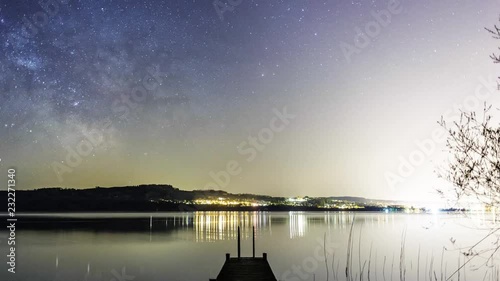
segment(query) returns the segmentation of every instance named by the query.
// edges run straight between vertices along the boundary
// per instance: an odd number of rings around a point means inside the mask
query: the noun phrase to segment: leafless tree
[[[485,103],[483,112],[462,112],[458,121],[448,122],[442,118],[439,123],[448,132],[448,136],[446,145],[449,153],[449,161],[447,166],[440,176],[450,182],[453,186],[452,192],[456,198],[450,198],[450,193],[438,190],[444,197],[457,203],[462,199],[475,199],[487,206],[500,208],[500,122],[492,106]],[[500,248],[499,226],[495,225],[488,234],[472,246],[459,249],[465,257],[464,262],[447,280],[455,275],[475,257],[482,256],[486,258],[486,265],[493,266],[493,258]],[[488,32],[492,34],[493,38],[500,40],[500,28],[496,24],[493,28],[485,28]],[[493,239],[492,246],[482,250],[477,246],[488,238]],[[500,55],[494,53],[490,56],[494,63],[500,63]]]
[[[452,183],[454,187],[453,192],[457,201],[464,198],[475,198],[485,205],[500,207],[500,122],[494,119],[492,112],[492,106],[485,104],[484,109],[481,113],[471,112],[462,112],[459,120],[454,122],[450,123],[443,119],[439,123],[448,133],[448,137],[446,145],[451,157],[447,169],[439,175]],[[487,31],[493,35],[493,38],[500,40],[500,28],[496,24],[493,28],[486,28]],[[494,53],[490,56],[494,63],[500,63],[500,55]]]
[[[446,172],[440,175],[453,184],[456,199],[475,197],[480,202],[489,206],[500,206],[500,124],[492,121],[492,116],[490,113],[492,107],[486,105],[480,117],[474,112],[462,112],[459,120],[454,122],[450,127],[444,119],[440,120],[440,125],[446,129],[449,133],[446,145],[451,155]]]
[[[500,26],[499,28],[496,24],[494,27],[495,28],[485,28],[488,32],[492,34],[493,38],[498,39],[500,40]],[[500,63],[500,55],[494,53],[490,56],[494,63]],[[500,51],[500,46],[499,49]]]

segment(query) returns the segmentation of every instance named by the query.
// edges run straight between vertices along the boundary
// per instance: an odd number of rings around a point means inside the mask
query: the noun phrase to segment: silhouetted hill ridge
[[[217,200],[222,197],[226,200],[245,201],[264,201],[274,206],[281,206],[285,211],[287,198],[254,194],[235,194],[220,190],[201,190],[185,191],[167,184],[147,184],[143,185],[111,187],[79,188],[68,188],[56,187],[40,188],[32,190],[16,190],[16,208],[18,212],[76,212],[99,211],[164,211],[197,210],[199,205],[194,206],[195,200]],[[374,201],[361,197],[341,196],[339,197],[308,197],[311,202],[310,206],[304,207],[314,207],[316,203],[326,200],[348,201],[362,204],[366,204]],[[207,209],[216,209],[221,207],[213,206]],[[6,191],[2,191],[3,197],[7,196]]]

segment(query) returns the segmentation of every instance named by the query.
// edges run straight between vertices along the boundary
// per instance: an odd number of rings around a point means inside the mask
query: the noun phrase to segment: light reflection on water
[[[136,280],[207,280],[216,276],[224,261],[224,253],[236,254],[236,239],[238,225],[242,231],[242,253],[248,256],[251,252],[252,226],[256,227],[257,255],[268,252],[270,263],[278,279],[283,279],[284,274],[295,266],[300,268],[324,245],[325,234],[335,253],[337,261],[344,262],[350,228],[353,221],[354,248],[363,258],[353,264],[355,268],[369,256],[370,244],[378,257],[373,262],[378,268],[385,258],[388,264],[394,255],[398,264],[402,231],[407,230],[406,259],[409,275],[416,270],[418,248],[421,252],[421,263],[430,263],[430,258],[434,256],[434,264],[438,264],[444,247],[448,249],[443,255],[450,274],[457,263],[459,253],[456,249],[479,241],[493,224],[489,213],[480,213],[466,218],[461,215],[434,214],[420,214],[320,212],[196,212],[192,213],[119,214],[85,214],[57,215],[58,218],[69,217],[80,221],[90,218],[102,219],[105,223],[88,223],[52,225],[47,224],[34,228],[30,224],[19,227],[17,235],[19,264],[15,280],[42,280],[61,281],[100,280],[105,281],[118,280],[116,274],[124,273],[135,276]],[[326,280],[325,268],[319,266],[312,272],[306,272],[301,278],[289,280]],[[467,267],[467,276],[470,281],[476,276],[482,280],[484,272]],[[0,253],[6,253],[7,245],[2,240]],[[5,280],[3,270],[0,274],[0,280]]]

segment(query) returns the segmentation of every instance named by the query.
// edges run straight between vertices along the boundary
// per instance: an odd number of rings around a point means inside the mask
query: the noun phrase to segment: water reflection
[[[289,215],[289,236],[290,238],[303,237],[306,231],[307,225],[307,221],[305,216],[303,212],[290,212]]]
[[[126,269],[126,273],[135,276],[142,274],[137,280],[153,281],[160,280],[206,280],[220,269],[226,252],[235,253],[237,226],[241,227],[243,239],[251,240],[252,226],[256,227],[256,235],[260,240],[257,244],[257,252],[268,252],[277,276],[290,269],[292,265],[301,265],[315,255],[315,249],[327,243],[334,249],[342,264],[351,226],[354,230],[355,244],[359,243],[362,257],[368,257],[373,243],[373,254],[378,256],[380,265],[383,257],[398,256],[402,231],[408,228],[406,246],[408,262],[414,265],[420,251],[423,264],[426,256],[430,258],[446,246],[450,250],[448,262],[455,264],[458,252],[452,252],[454,247],[471,245],[483,234],[477,228],[489,228],[493,222],[490,215],[481,213],[466,220],[457,215],[431,214],[357,213],[343,212],[196,212],[190,213],[92,214],[39,219],[36,224],[20,219],[19,238],[24,246],[19,255],[23,257],[25,269],[20,280],[56,281],[61,280],[89,280],[102,273],[106,276],[105,280],[117,279],[111,274]],[[325,276],[317,275],[317,279],[326,280]],[[201,265],[194,270],[192,264]],[[143,265],[147,270],[138,270]],[[250,243],[244,243],[244,247],[249,247]],[[0,249],[6,251],[5,244]],[[38,280],[34,276],[44,276]]]
[[[268,213],[264,212],[198,212],[194,214],[193,222],[194,230],[196,234],[195,238],[196,242],[211,242],[223,240],[231,240],[236,239],[238,225],[241,227],[241,234],[243,239],[251,238],[252,232],[252,227],[255,226],[257,236],[259,236],[262,229],[267,229],[271,225],[270,221],[271,217]]]
[[[367,213],[357,216],[351,212],[319,212],[315,213],[307,212],[231,212],[216,211],[212,212],[172,213],[138,214],[101,214],[88,217],[82,215],[62,217],[61,216],[25,219],[19,222],[24,230],[51,231],[76,230],[90,232],[124,233],[128,232],[149,233],[150,241],[161,239],[168,233],[176,239],[189,240],[199,242],[212,242],[236,239],[237,226],[241,226],[243,239],[251,238],[253,225],[256,229],[256,237],[261,236],[265,233],[272,234],[273,226],[286,225],[289,239],[297,239],[305,236],[311,231],[310,227],[326,226],[329,231],[340,230],[348,231],[353,220],[366,226],[381,228],[395,228],[399,224],[395,222],[395,217],[404,217],[408,224],[415,223],[415,219],[427,218],[421,225],[425,228],[433,228],[442,226],[445,221],[438,215],[420,215],[385,213]],[[491,222],[491,215],[479,213],[475,217],[476,227],[489,227]]]
[[[307,234],[309,225],[321,225],[326,224],[330,228],[338,229],[341,228],[347,228],[352,222],[354,215],[351,213],[321,213],[313,214],[305,212],[288,212],[287,215],[263,212],[198,212],[193,214],[192,225],[196,234],[195,238],[196,242],[211,242],[225,240],[232,240],[236,239],[237,227],[241,226],[243,239],[251,238],[252,232],[252,226],[256,226],[256,235],[259,236],[264,232],[272,233],[272,224],[278,225],[287,224],[290,239],[303,237]]]
[[[241,227],[243,239],[251,238],[253,225],[256,229],[256,237],[262,236],[264,232],[272,235],[273,225],[279,226],[283,225],[287,226],[289,239],[294,239],[306,236],[310,227],[326,225],[328,229],[348,229],[355,217],[354,213],[344,212],[320,212],[316,213],[304,212],[233,212],[216,211],[212,212],[172,213],[138,214],[91,214],[87,217],[81,214],[64,216],[28,217],[19,222],[26,231],[32,230],[64,233],[69,230],[90,232],[123,233],[135,232],[140,233],[148,233],[150,241],[164,239],[166,232],[176,239],[189,240],[199,242],[212,242],[236,239],[237,227]],[[375,214],[371,216],[363,216],[359,218],[363,223],[385,227],[394,221],[394,214]]]
[[[330,230],[348,229],[355,218],[361,223],[373,226],[386,227],[387,225],[394,224],[394,214],[389,214],[382,216],[379,214],[371,216],[361,216],[358,220],[354,213],[344,212],[331,212],[319,213],[297,212],[289,212],[284,215],[283,213],[251,212],[197,212],[192,215],[192,219],[187,219],[185,227],[194,228],[196,242],[210,242],[236,239],[237,227],[241,226],[243,239],[251,238],[252,232],[252,226],[256,226],[256,235],[259,236],[264,232],[272,233],[272,225],[282,225],[284,224],[288,226],[288,235],[290,239],[300,238],[306,236],[310,227],[326,225]],[[190,218],[191,215],[185,215]]]

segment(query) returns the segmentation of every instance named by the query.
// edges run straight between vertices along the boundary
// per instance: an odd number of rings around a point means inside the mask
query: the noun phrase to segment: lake
[[[217,276],[225,260],[225,253],[230,253],[233,257],[237,255],[237,227],[242,226],[242,256],[252,256],[252,225],[256,228],[256,252],[258,257],[267,252],[269,262],[278,280],[327,280],[326,265],[328,269],[328,280],[344,280],[350,233],[351,233],[350,270],[352,277],[358,280],[362,271],[362,280],[368,280],[368,270],[371,280],[399,280],[402,274],[406,280],[444,280],[469,258],[460,253],[487,235],[493,225],[490,213],[477,213],[472,215],[436,213],[432,214],[325,212],[196,212],[192,213],[116,214],[60,214],[50,215],[50,219],[39,215],[39,223],[23,223],[21,218],[16,230],[17,261],[15,274],[8,273],[6,264],[8,251],[6,242],[7,231],[1,232],[0,250],[3,268],[0,274],[0,280],[53,281],[68,281],[195,280],[206,281]],[[452,279],[471,280],[499,280],[493,273],[497,268],[489,269],[483,265],[491,252],[486,252],[468,262]],[[475,250],[490,249],[497,236],[492,235],[477,246]]]

